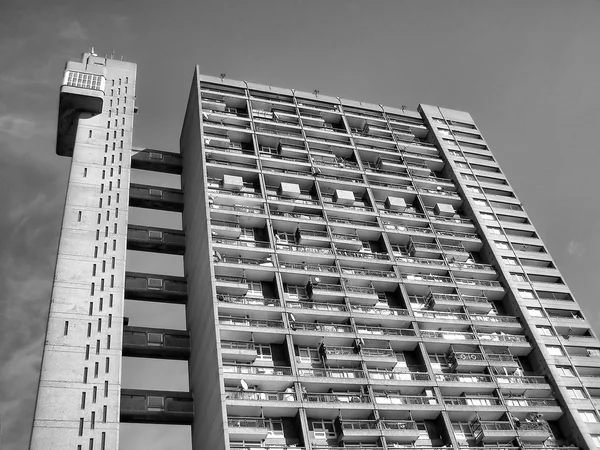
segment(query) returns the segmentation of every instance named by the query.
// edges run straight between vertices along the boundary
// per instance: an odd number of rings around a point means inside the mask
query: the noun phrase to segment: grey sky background
[[[134,137],[136,144],[176,151],[194,65],[198,63],[203,73],[308,91],[318,89],[323,94],[413,109],[423,103],[470,111],[590,321],[600,333],[600,311],[594,288],[599,267],[600,239],[598,127],[600,116],[600,4],[599,0],[441,1],[341,1],[250,1],[206,0],[201,2],[115,1],[91,2],[59,1],[4,2],[0,7],[0,175],[2,185],[0,251],[0,407],[3,450],[27,449],[69,165],[69,160],[54,155],[58,93],[65,62],[94,47],[100,55],[114,53],[138,64],[137,114]],[[121,450],[189,448],[188,428],[124,426]],[[123,385],[132,387],[135,378],[149,386],[185,390],[188,381],[184,362],[173,372],[163,364],[129,359],[123,366]],[[161,306],[132,302],[126,308],[135,325],[184,327],[182,307],[167,315]],[[168,273],[180,271],[181,260],[153,259],[131,254],[129,269],[168,268]],[[152,221],[153,215],[132,213],[137,222]],[[160,221],[176,224],[179,218],[162,214]],[[159,182],[169,184],[177,181],[163,176]]]

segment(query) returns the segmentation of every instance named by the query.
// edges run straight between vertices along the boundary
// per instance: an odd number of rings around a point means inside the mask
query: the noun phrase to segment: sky
[[[218,0],[167,2],[147,0],[87,2],[3,0],[0,14],[0,183],[5,196],[0,197],[0,293],[0,405],[3,450],[25,450],[28,444],[70,160],[54,155],[59,87],[66,60],[80,60],[80,54],[94,46],[99,55],[112,54],[138,64],[135,145],[176,151],[194,66],[198,64],[202,73],[312,92],[412,109],[423,103],[470,112],[591,323],[600,331],[600,311],[594,289],[600,263],[600,215],[597,171],[600,166],[597,133],[600,123],[600,0],[439,1],[313,0],[244,1]],[[189,449],[189,429],[123,425],[121,449]],[[167,383],[169,388],[186,390],[187,380],[185,362],[172,372],[163,364],[151,361],[127,360],[123,369],[123,386],[128,387],[145,372],[155,374],[146,384]],[[160,305],[129,304],[126,313],[135,315],[134,325],[183,327],[184,310],[175,309],[164,319]],[[128,269],[148,269],[148,265],[181,269],[181,260],[150,259],[131,253]],[[148,181],[147,175],[136,173],[133,180]],[[164,177],[160,183],[177,184],[177,179]],[[178,217],[161,217],[163,221],[177,223]],[[141,222],[152,216],[137,214]]]

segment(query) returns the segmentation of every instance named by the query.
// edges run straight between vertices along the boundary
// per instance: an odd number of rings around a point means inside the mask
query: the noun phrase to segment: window
[[[517,260],[516,258],[506,257],[502,257],[503,261],[508,265],[517,265]]]
[[[254,229],[250,228],[241,228],[241,233],[239,239],[246,240],[250,240],[254,241],[255,240],[255,236]]]
[[[474,204],[478,206],[487,207],[488,207],[487,201],[479,199],[474,199]]]
[[[508,244],[504,242],[494,241],[495,245],[498,249],[509,250],[509,248]]]
[[[311,424],[315,439],[336,439],[336,434],[334,430],[333,421],[327,420],[313,420]]]
[[[600,435],[591,435],[592,439],[592,440],[597,447],[600,448]]]
[[[559,374],[563,376],[572,377],[574,377],[575,376],[573,370],[571,366],[557,366],[556,368]]]
[[[587,398],[583,389],[581,388],[567,388],[567,390],[569,394],[571,399],[585,399]]]
[[[582,420],[587,423],[598,423],[599,421],[597,416],[595,412],[591,410],[579,410],[578,412]]]
[[[519,289],[518,291],[521,297],[521,298],[528,299],[534,299],[535,297],[532,290],[527,290]]]
[[[555,356],[564,356],[564,354],[560,346],[547,346],[547,349],[550,355]]]
[[[501,235],[502,233],[500,228],[492,227],[488,227],[488,231],[492,234]]]
[[[301,363],[320,363],[320,358],[317,350],[307,347],[298,347],[298,355]]]
[[[278,436],[283,437],[283,422],[282,420],[274,419],[265,419],[265,424],[268,430],[268,435],[271,436]]]
[[[523,273],[511,273],[511,277],[516,281],[521,282],[525,282],[527,281]]]
[[[288,298],[294,300],[305,299],[307,298],[306,289],[302,286],[285,284],[284,287],[284,291],[287,295]]]
[[[448,362],[446,356],[442,354],[428,354],[433,370],[436,372],[440,372],[447,371],[449,368]]]
[[[257,353],[257,359],[273,361],[272,360],[271,348],[269,344],[255,344],[255,348]]]
[[[544,315],[541,309],[542,308],[527,308],[528,311],[532,317],[544,317]]]
[[[296,242],[295,235],[294,233],[278,232],[277,233],[275,237],[276,237],[276,242],[279,243],[294,243]]]
[[[248,281],[248,290],[247,295],[252,296],[263,296],[262,286],[261,282],[256,282]]]
[[[551,328],[550,327],[542,326],[538,326],[536,327],[542,336],[553,336],[553,333]]]

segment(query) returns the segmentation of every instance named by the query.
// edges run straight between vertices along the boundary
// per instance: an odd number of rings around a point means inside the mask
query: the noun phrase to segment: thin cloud
[[[585,249],[584,245],[574,240],[572,240],[568,243],[567,248],[567,253],[572,256],[576,257],[580,257],[584,255],[585,253]]]
[[[35,136],[46,133],[49,129],[48,127],[49,123],[48,121],[41,121],[23,115],[15,114],[5,114],[0,117],[0,134],[5,134],[22,139],[29,139]]]
[[[68,23],[67,26],[60,31],[59,36],[63,38],[63,39],[81,41],[87,40],[88,38],[87,34],[81,25],[77,20],[75,20]]]

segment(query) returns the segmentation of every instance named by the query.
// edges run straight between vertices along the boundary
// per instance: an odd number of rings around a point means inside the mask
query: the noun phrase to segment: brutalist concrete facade
[[[119,422],[190,424],[194,449],[239,449],[444,448],[593,449],[599,443],[600,345],[469,113],[424,105],[413,111],[201,75],[196,67],[180,140],[180,154],[131,147],[135,88],[135,65],[85,54],[82,64],[69,63],[62,88],[57,153],[73,158],[58,259],[31,448],[117,449]],[[120,389],[120,357],[125,356],[188,360],[190,392]],[[187,330],[167,330],[123,325],[124,299],[186,304]],[[185,277],[124,272],[126,249],[184,255]],[[128,206],[181,212],[182,231],[127,223]],[[130,183],[130,168],[181,175],[181,190]]]

